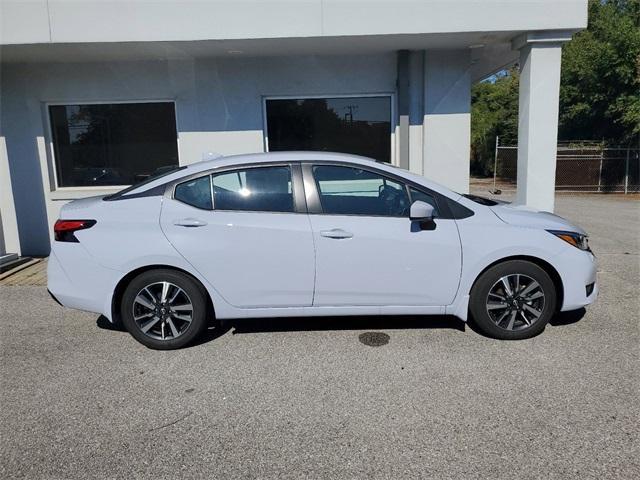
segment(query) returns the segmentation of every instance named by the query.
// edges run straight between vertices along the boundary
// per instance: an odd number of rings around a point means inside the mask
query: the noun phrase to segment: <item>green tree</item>
[[[589,23],[587,29],[575,35],[574,39],[563,48],[560,102],[559,137],[568,140],[603,140],[608,143],[625,144],[636,141],[640,132],[640,0],[611,0],[605,1],[591,0],[589,4]]]
[[[500,143],[515,145],[517,141],[518,117],[518,96],[519,76],[517,68],[513,68],[488,81],[479,83],[473,86],[472,91],[471,136],[471,168],[472,174],[482,176],[491,174],[493,169],[493,162],[496,136],[500,136]]]
[[[563,49],[560,95],[559,140],[598,140],[617,145],[637,144],[640,134],[640,0],[590,0],[588,29],[578,33]],[[495,138],[499,134],[501,144],[517,142],[518,82],[517,68],[490,80],[474,85],[472,91],[472,120],[471,124],[472,154],[472,173],[481,175],[492,173]]]

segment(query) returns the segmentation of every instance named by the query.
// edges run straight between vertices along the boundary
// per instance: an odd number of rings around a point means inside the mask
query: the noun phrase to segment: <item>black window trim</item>
[[[302,181],[302,175],[299,162],[276,161],[274,162],[263,162],[232,165],[223,166],[200,172],[169,182],[165,187],[165,196],[186,205],[202,210],[214,212],[216,211],[225,212],[252,213],[277,214],[306,214],[307,210]],[[213,177],[216,175],[256,168],[279,167],[290,167],[294,207],[293,211],[288,212],[253,210],[229,210],[216,208],[213,193]],[[180,184],[196,179],[201,178],[206,176],[210,177],[212,209],[204,209],[185,203],[180,200],[175,198],[175,188]]]
[[[103,201],[114,201],[155,196],[162,196],[166,187],[166,183],[163,183],[149,189],[136,193],[129,193],[135,190],[143,187],[150,183],[160,180],[162,177],[171,175],[187,168],[186,164],[185,166],[176,166],[176,168],[170,171],[125,188],[115,193],[103,197]]]
[[[409,215],[403,216],[394,215],[348,214],[340,214],[326,213],[323,211],[317,185],[313,171],[313,166],[336,166],[360,169],[388,178],[400,184],[404,185],[407,195],[411,203],[410,187],[433,197],[439,214],[437,219],[452,219],[456,218],[449,207],[449,202],[454,202],[452,199],[403,177],[384,170],[369,166],[346,161],[326,160],[308,160],[302,162],[302,169],[304,180],[305,192],[309,214],[324,215],[347,216],[355,216],[377,218],[409,218]]]
[[[207,175],[212,175],[229,171],[240,170],[257,167],[278,166],[291,166],[294,200],[294,212],[283,212],[232,210],[218,210],[218,211],[254,213],[262,213],[333,215],[323,213],[312,169],[314,165],[330,165],[364,169],[389,178],[399,183],[404,184],[406,189],[414,188],[433,197],[436,203],[439,214],[437,218],[441,220],[450,219],[463,219],[474,215],[473,211],[444,195],[394,173],[367,165],[363,165],[347,161],[309,159],[311,160],[289,161],[257,162],[216,167],[176,179],[154,188],[164,188],[164,198],[173,199],[174,188],[177,184]],[[404,216],[386,216],[351,214],[344,214],[344,216],[359,216],[375,218],[409,218]],[[458,206],[459,213],[454,212],[453,206]],[[213,210],[207,211],[215,211],[215,205],[212,197]],[[408,194],[411,200],[410,192]]]

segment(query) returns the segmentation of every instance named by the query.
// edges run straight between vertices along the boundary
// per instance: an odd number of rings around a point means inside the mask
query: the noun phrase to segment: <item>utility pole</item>
[[[353,115],[356,110],[357,112],[358,106],[356,105],[348,105],[344,108],[349,111],[347,112],[349,113],[345,113],[345,121],[348,121],[349,123],[353,123]]]
[[[492,193],[496,194],[497,192],[496,186],[497,168],[498,150],[499,146],[499,136],[496,136],[495,147],[494,158],[494,162],[493,183],[493,189],[491,193]]]
[[[628,192],[629,170],[630,150],[630,146],[627,147],[625,166],[624,188],[624,193],[627,194]]]

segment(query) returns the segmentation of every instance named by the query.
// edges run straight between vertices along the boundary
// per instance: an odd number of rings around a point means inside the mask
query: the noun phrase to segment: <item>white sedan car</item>
[[[55,239],[48,265],[48,289],[62,306],[100,313],[113,322],[122,322],[132,336],[148,347],[159,349],[179,348],[192,342],[215,319],[358,315],[445,314],[472,320],[486,335],[501,339],[523,339],[540,333],[556,312],[577,309],[593,302],[597,295],[596,264],[584,231],[556,215],[458,193],[403,170],[360,157],[322,152],[285,152],[224,157],[182,167],[112,195],[74,201],[64,206],[54,228]]]

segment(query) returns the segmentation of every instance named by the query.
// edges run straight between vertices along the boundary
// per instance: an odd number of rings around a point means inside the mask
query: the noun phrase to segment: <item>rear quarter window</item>
[[[178,184],[175,188],[174,195],[174,199],[197,208],[210,210],[213,208],[211,194],[211,177],[208,175],[206,176],[194,179]]]

